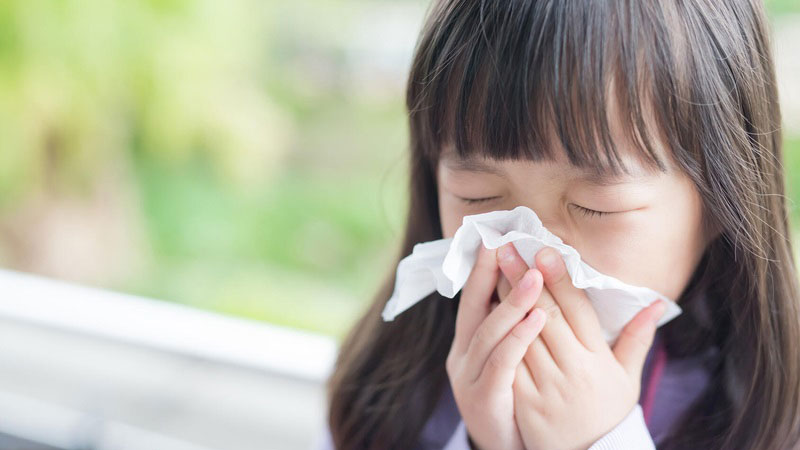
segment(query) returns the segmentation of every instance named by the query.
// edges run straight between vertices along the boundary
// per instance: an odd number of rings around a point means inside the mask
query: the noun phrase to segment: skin
[[[536,267],[529,269],[510,244],[495,250],[481,249],[477,263],[461,294],[454,341],[446,365],[457,404],[472,441],[477,448],[585,449],[620,422],[638,402],[642,367],[655,332],[655,324],[665,309],[659,302],[643,309],[626,327],[612,349],[603,339],[598,320],[583,291],[572,286],[559,253],[545,247],[536,256]],[[437,168],[438,197],[443,236],[452,237],[465,216],[524,205],[534,210],[548,229],[577,250],[586,263],[629,284],[647,286],[675,299],[683,292],[711,235],[702,226],[702,202],[694,184],[671,163],[667,173],[648,171],[632,153],[623,155],[632,175],[613,180],[593,180],[583,171],[570,165],[563,153],[550,162],[475,160],[463,162],[445,150]],[[527,272],[532,282],[526,287],[520,283]],[[489,199],[471,205],[463,199]],[[608,214],[585,212],[581,207]],[[547,264],[547,255],[557,257]]]
[[[583,178],[585,173],[570,165],[561,152],[556,162],[505,161],[479,160],[472,167],[460,168],[451,152],[445,152],[441,158],[437,172],[439,207],[443,237],[452,237],[466,215],[513,208],[522,204],[532,209],[548,229],[577,250],[586,263],[598,270],[633,285],[647,286],[675,300],[681,295],[704,250],[707,239],[702,231],[702,203],[694,184],[687,176],[671,167],[669,173],[649,173],[629,155],[625,164],[642,177],[624,177],[617,185],[601,186]],[[498,173],[475,172],[478,163],[489,167]],[[490,198],[479,203],[468,204],[463,199]],[[583,211],[579,207],[613,214],[599,215]]]

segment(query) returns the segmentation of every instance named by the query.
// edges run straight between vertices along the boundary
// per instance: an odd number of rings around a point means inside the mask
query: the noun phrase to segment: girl
[[[546,227],[578,250],[587,264],[631,284],[647,286],[677,300],[684,313],[655,331],[660,305],[648,306],[630,322],[613,349],[598,337],[598,325],[584,294],[565,279],[563,262],[544,249],[536,256],[536,267],[528,268],[511,247],[482,251],[465,288],[452,300],[433,295],[388,323],[380,315],[394,285],[394,265],[374,302],[343,343],[329,387],[329,446],[342,449],[479,448],[630,448],[777,449],[797,447],[800,428],[800,310],[784,193],[779,108],[764,7],[755,0],[601,0],[440,0],[433,3],[417,47],[406,90],[411,142],[410,201],[407,224],[398,262],[417,243],[452,236],[464,216],[525,205],[536,211]]]

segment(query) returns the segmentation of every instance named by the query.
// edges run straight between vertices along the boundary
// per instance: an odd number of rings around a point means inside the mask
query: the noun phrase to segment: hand
[[[454,339],[446,361],[446,368],[458,408],[472,441],[482,450],[493,449],[523,449],[523,441],[514,418],[514,395],[512,387],[516,372],[528,347],[544,326],[546,315],[544,311],[538,308],[531,311],[543,287],[543,277],[537,269],[526,270],[521,273],[515,286],[498,306],[491,310],[490,301],[500,274],[495,250],[490,250],[481,245],[475,265],[462,291],[457,314]]]
[[[526,449],[585,449],[609,431],[625,417],[638,401],[642,368],[655,333],[656,323],[665,310],[666,305],[658,301],[639,312],[623,329],[612,350],[605,341],[598,319],[584,291],[575,287],[572,283],[560,254],[548,246],[537,253],[534,264],[543,273],[545,285],[537,302],[548,314],[547,324],[525,354],[524,362],[518,366],[513,386],[516,421]],[[499,283],[502,290],[515,286],[528,267],[511,244],[507,244],[498,253],[498,263],[508,283]]]

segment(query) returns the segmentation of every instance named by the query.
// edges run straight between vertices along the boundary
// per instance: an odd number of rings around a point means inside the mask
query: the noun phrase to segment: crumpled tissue
[[[681,313],[681,309],[674,301],[651,289],[627,284],[613,277],[601,273],[582,261],[578,252],[544,227],[541,221],[532,209],[520,205],[512,210],[501,210],[466,216],[453,237],[415,244],[411,254],[402,259],[397,268],[394,290],[382,313],[383,321],[389,321],[435,291],[448,298],[453,298],[464,285],[475,263],[481,242],[489,249],[497,248],[511,241],[530,268],[535,266],[535,254],[545,246],[553,247],[561,253],[573,285],[584,290],[595,310],[607,342],[613,345],[624,326],[642,309],[660,298],[666,301],[667,309],[658,322],[657,327],[665,324]]]

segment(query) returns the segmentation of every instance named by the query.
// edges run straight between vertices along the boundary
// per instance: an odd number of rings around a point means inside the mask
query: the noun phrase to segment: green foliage
[[[796,199],[800,198],[800,136],[792,135],[787,135],[784,140],[784,146],[783,150],[784,156],[784,175],[787,185],[787,206],[789,210],[791,220],[796,227],[800,222],[800,209],[796,203]]]
[[[349,27],[368,3],[316,0],[299,2],[148,0],[141,2],[116,2],[105,0],[13,0],[0,2],[0,163],[0,216],[8,217],[33,198],[80,198],[100,188],[103,173],[131,174],[116,181],[136,191],[148,241],[143,267],[122,280],[108,280],[103,286],[339,336],[377,287],[395,253],[399,223],[405,210],[401,154],[406,142],[401,89],[386,97],[363,93],[347,77]]]
[[[82,198],[103,188],[103,175],[123,174],[116,182],[134,192],[132,209],[141,214],[146,242],[143,265],[122,279],[107,280],[102,286],[341,337],[393,266],[406,207],[405,181],[407,135],[403,97],[403,72],[383,72],[375,58],[352,46],[386,38],[385,29],[358,28],[374,20],[408,13],[409,40],[412,45],[427,1],[300,0],[288,1],[147,0],[135,2],[100,0],[8,0],[0,1],[0,225],[33,199]],[[800,190],[800,138],[786,140],[787,178],[791,192]],[[798,12],[797,1],[770,0],[767,5],[771,14]],[[20,258],[36,261],[35,249]],[[364,64],[377,72],[364,76]]]
[[[796,0],[766,0],[765,3],[768,13],[773,16],[777,16],[787,14],[795,14],[800,13],[800,3]]]

